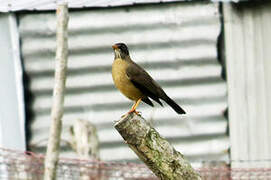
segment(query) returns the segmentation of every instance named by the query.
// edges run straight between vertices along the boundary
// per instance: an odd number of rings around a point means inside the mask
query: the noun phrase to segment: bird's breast
[[[115,86],[127,97],[130,99],[135,101],[143,97],[143,94],[139,91],[141,90],[137,89],[129,79],[127,76],[126,71],[127,68],[129,64],[128,63],[128,62],[121,59],[115,59],[112,66],[112,75]]]

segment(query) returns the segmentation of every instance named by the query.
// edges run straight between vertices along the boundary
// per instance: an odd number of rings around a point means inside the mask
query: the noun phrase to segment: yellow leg
[[[141,99],[142,98],[138,99],[132,107],[130,111],[128,112],[129,114],[135,112],[137,115],[138,113],[136,111],[137,106],[140,104],[141,100]]]

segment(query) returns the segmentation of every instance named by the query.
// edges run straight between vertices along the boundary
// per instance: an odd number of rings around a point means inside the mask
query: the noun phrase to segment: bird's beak
[[[112,48],[114,49],[118,49],[118,46],[117,45],[113,45]]]

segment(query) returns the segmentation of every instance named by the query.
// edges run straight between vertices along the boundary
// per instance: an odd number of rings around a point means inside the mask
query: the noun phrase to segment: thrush
[[[137,113],[136,110],[137,107],[140,103],[142,101],[149,105],[153,107],[154,106],[150,98],[158,103],[162,106],[163,105],[160,99],[166,102],[170,106],[179,114],[185,114],[185,111],[175,102],[170,98],[153,78],[141,67],[133,61],[130,57],[128,47],[123,43],[118,43],[112,46],[115,57],[112,66],[112,75],[114,83],[117,89],[128,98],[134,102],[134,104],[128,113],[133,113],[133,112]]]

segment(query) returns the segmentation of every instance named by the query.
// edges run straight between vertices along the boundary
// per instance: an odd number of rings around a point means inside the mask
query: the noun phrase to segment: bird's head
[[[115,44],[111,47],[114,49],[115,59],[117,58],[126,59],[126,57],[129,57],[129,51],[127,46],[123,43],[119,43]]]

